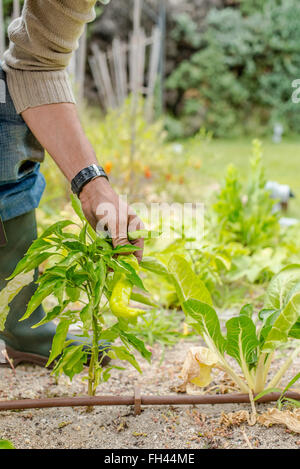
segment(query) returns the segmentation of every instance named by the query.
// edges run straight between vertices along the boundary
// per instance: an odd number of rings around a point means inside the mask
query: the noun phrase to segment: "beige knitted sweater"
[[[10,43],[9,48],[4,55],[3,68],[7,74],[8,87],[18,114],[28,108],[47,104],[63,102],[74,102],[74,98],[66,70],[73,51],[78,47],[78,40],[82,33],[85,23],[92,21],[95,17],[94,6],[97,0],[25,0],[22,15],[10,24],[8,32]]]

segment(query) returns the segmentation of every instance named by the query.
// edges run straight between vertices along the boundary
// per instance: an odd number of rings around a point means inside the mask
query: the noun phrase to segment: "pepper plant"
[[[52,366],[54,375],[66,374],[71,380],[75,374],[80,373],[89,362],[88,375],[88,394],[94,395],[99,384],[107,380],[114,365],[103,368],[102,363],[106,356],[127,361],[141,373],[139,365],[133,353],[134,348],[149,362],[151,354],[146,348],[143,342],[129,331],[129,326],[145,311],[129,307],[130,298],[149,305],[150,300],[146,293],[139,271],[139,265],[133,253],[138,249],[132,245],[114,248],[110,239],[96,234],[84,217],[78,200],[72,196],[72,205],[80,220],[80,226],[68,219],[58,222],[49,227],[31,246],[10,277],[8,285],[0,294],[0,326],[4,327],[5,318],[9,310],[9,304],[20,289],[32,280],[30,273],[47,260],[47,266],[37,282],[38,287],[28,304],[26,312],[21,320],[28,318],[49,295],[53,294],[57,303],[34,328],[56,319],[58,324],[47,366]],[[76,345],[66,340],[69,329],[75,323],[80,325],[81,329]],[[112,326],[106,327],[103,313],[109,306],[116,319]],[[130,241],[141,237],[146,238],[152,234],[143,230],[129,234]],[[104,352],[99,355],[99,342]],[[132,292],[134,286],[139,292]],[[92,330],[92,340],[88,333]],[[120,339],[117,346],[116,339]]]

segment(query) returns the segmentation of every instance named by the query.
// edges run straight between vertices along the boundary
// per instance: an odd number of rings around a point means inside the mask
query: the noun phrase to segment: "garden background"
[[[205,208],[204,239],[191,250],[188,237],[182,235],[170,240],[152,239],[146,243],[144,269],[141,276],[150,296],[147,313],[129,328],[129,332],[144,343],[153,356],[153,365],[147,363],[147,355],[142,347],[141,376],[133,358],[127,359],[137,370],[122,372],[117,368],[102,377],[99,393],[127,393],[137,381],[150,393],[195,392],[194,382],[179,383],[179,373],[190,348],[204,343],[183,312],[182,291],[186,289],[183,272],[191,283],[197,280],[209,294],[224,332],[224,323],[237,314],[252,316],[258,331],[261,320],[268,331],[274,321],[264,314],[272,278],[291,264],[298,272],[300,260],[300,159],[300,104],[297,90],[300,86],[300,6],[298,0],[153,0],[137,1],[113,0],[97,4],[97,18],[86,30],[70,69],[82,124],[115,189],[132,203],[203,203]],[[286,427],[265,428],[249,425],[249,413],[240,414],[238,405],[229,409],[236,413],[226,417],[221,407],[201,407],[196,409],[145,410],[139,421],[122,409],[114,409],[109,419],[102,408],[90,416],[76,411],[44,411],[41,423],[35,413],[24,413],[24,421],[17,434],[14,429],[20,424],[20,417],[11,413],[8,420],[1,414],[2,437],[10,439],[19,447],[73,447],[172,448],[235,448],[244,447],[279,448],[299,446],[299,435]],[[64,375],[58,382],[45,370],[30,370],[37,379],[34,386],[26,365],[4,372],[0,388],[2,398],[57,396],[71,394],[79,396],[87,392],[80,373],[70,383]],[[79,220],[70,201],[70,188],[48,154],[42,169],[48,185],[37,212],[40,234],[53,223],[66,219]],[[288,357],[295,358],[283,382],[284,386],[299,373],[299,318],[279,346],[270,371],[273,377]],[[198,388],[197,392],[223,394],[240,390],[225,372]],[[123,60],[121,43],[128,45],[127,82],[124,95],[120,96],[122,84],[113,73]],[[140,51],[133,37],[147,41],[147,48],[136,62],[143,65],[142,81],[137,83],[134,78],[136,69],[129,52]],[[18,1],[2,0],[5,28],[23,3]],[[105,306],[103,315],[108,328],[113,324],[110,309]],[[39,267],[41,275],[54,265],[47,258]],[[45,308],[50,311],[57,304],[52,296],[45,299]],[[254,356],[251,349],[248,366],[253,370]],[[294,381],[293,389],[299,390],[299,382]],[[295,408],[283,407],[288,412],[294,412]],[[173,277],[180,277],[180,288]],[[159,223],[151,228],[160,231]],[[105,68],[110,76],[102,75]],[[163,275],[168,268],[172,274]]]

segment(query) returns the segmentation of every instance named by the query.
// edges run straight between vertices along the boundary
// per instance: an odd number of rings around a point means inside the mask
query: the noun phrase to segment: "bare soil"
[[[18,449],[100,449],[131,449],[135,448],[156,449],[249,449],[300,449],[300,435],[293,433],[280,424],[267,428],[259,424],[251,426],[244,422],[241,426],[227,427],[219,423],[222,412],[228,413],[243,410],[251,411],[250,405],[244,404],[224,405],[168,406],[144,407],[141,415],[134,416],[133,407],[97,407],[89,414],[85,408],[58,408],[0,412],[0,439],[10,439]],[[128,365],[126,371],[112,370],[111,379],[99,387],[98,394],[125,395],[133,394],[134,384],[141,384],[142,394],[170,394],[182,382],[178,377],[186,354],[192,342],[182,341],[173,348],[166,350],[164,359],[161,363],[161,347],[157,345],[152,349],[153,355],[152,366],[142,359],[139,360],[143,372],[142,376]],[[58,383],[48,370],[27,364],[18,366],[15,370],[0,367],[0,400],[85,395],[87,391],[86,381],[81,381],[84,375],[75,377],[72,383],[66,377],[60,377]],[[219,375],[213,384],[218,385],[209,392],[226,392],[226,382],[223,375]],[[300,358],[290,370],[286,381],[299,371]],[[260,413],[276,404],[258,404],[256,410]]]

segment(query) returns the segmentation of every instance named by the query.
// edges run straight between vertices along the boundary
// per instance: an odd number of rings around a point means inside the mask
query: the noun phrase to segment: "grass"
[[[252,138],[244,139],[238,140],[213,140],[209,143],[199,148],[199,159],[201,163],[200,169],[195,169],[195,180],[192,181],[193,187],[191,191],[193,198],[199,197],[205,200],[209,199],[220,183],[224,178],[224,174],[228,165],[232,163],[237,166],[243,179],[246,180],[249,169],[251,153]],[[291,200],[287,216],[300,218],[300,206],[299,202],[300,196],[300,140],[293,139],[287,139],[278,144],[273,143],[271,140],[263,140],[264,165],[266,170],[266,176],[268,180],[273,180],[283,184],[288,184],[297,198]],[[183,143],[185,150],[189,151],[190,141],[188,140]]]

